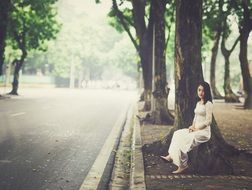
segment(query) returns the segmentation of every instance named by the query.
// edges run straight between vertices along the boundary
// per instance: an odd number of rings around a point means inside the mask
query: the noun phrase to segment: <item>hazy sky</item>
[[[92,20],[104,19],[105,20],[108,13],[112,5],[112,1],[110,0],[102,0],[100,4],[95,3],[95,0],[60,0],[59,5],[59,12],[60,16],[65,16],[67,15],[68,17],[72,15],[80,14],[84,14],[84,13]]]

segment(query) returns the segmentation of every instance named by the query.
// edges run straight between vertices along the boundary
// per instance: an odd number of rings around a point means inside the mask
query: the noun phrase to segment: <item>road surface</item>
[[[59,189],[76,190],[80,187],[84,179],[96,158],[107,137],[120,114],[126,111],[130,103],[136,100],[136,92],[132,91],[90,90],[45,89],[25,89],[20,91],[20,96],[0,100],[0,189],[9,190],[55,190]]]

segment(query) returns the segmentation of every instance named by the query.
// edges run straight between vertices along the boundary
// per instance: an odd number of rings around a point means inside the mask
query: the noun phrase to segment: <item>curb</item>
[[[142,150],[142,141],[141,136],[140,125],[139,121],[135,116],[137,115],[138,111],[138,109],[137,104],[136,104],[134,112],[134,123],[133,127],[132,146],[132,152],[131,163],[130,182],[130,190],[146,189],[145,178],[144,170],[144,166]]]
[[[109,183],[110,176],[105,177],[107,178],[105,181],[104,172],[107,167],[110,159],[112,155],[112,162],[108,165],[111,165],[111,171],[113,168],[115,152],[115,149],[117,149],[118,144],[121,137],[121,134],[126,121],[128,110],[128,106],[125,111],[123,111],[114,125],[101,150],[93,165],[92,166],[84,180],[79,190],[89,190],[106,189],[107,183]]]
[[[116,151],[116,154],[110,181],[108,188],[110,190],[120,190],[129,189],[129,179],[130,171],[131,153],[132,134],[133,130],[133,116],[134,116],[133,112],[134,106],[131,105],[127,114],[127,118],[122,132],[120,140],[119,145]]]

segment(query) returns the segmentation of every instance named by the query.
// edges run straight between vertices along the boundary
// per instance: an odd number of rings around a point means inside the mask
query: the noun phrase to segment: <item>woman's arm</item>
[[[205,121],[204,121],[197,126],[197,128],[201,130],[202,129],[203,129],[208,126],[212,123],[213,108],[213,104],[211,102],[207,102],[205,106],[206,106],[206,117]]]

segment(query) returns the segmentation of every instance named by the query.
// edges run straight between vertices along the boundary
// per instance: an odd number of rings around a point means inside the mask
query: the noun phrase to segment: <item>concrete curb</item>
[[[133,125],[133,116],[134,116],[133,112],[134,106],[131,105],[129,110],[127,116],[126,122],[124,126],[118,148],[116,152],[115,160],[109,186],[108,190],[120,190],[129,189],[129,181],[131,157],[131,145],[132,141]]]
[[[142,147],[141,132],[139,120],[135,117],[138,113],[138,107],[136,103],[134,114],[134,124],[133,128],[132,147],[131,167],[130,182],[130,190],[146,189],[145,179],[144,168],[143,156],[142,151]]]
[[[100,187],[100,184],[103,180],[103,174],[105,170],[111,155],[115,149],[117,145],[116,145],[121,136],[122,131],[125,124],[126,118],[126,113],[128,112],[128,108],[123,111],[114,125],[102,148],[93,165],[89,171],[82,184],[79,190],[90,190],[103,189],[106,187]]]

